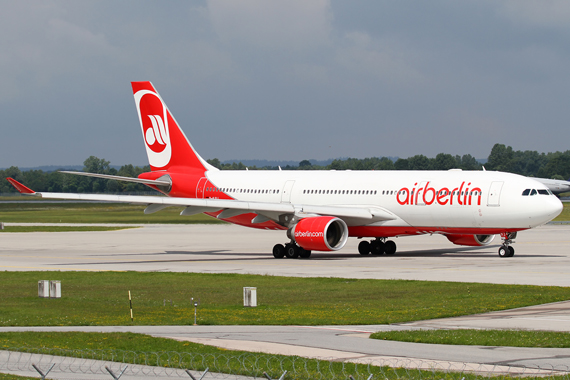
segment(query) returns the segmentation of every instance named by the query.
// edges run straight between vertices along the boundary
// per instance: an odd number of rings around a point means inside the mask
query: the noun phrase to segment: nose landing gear
[[[509,244],[515,243],[514,242],[515,237],[516,239],[517,233],[518,232],[504,232],[506,233],[501,233],[502,244],[503,245],[499,248],[498,253],[500,257],[513,257],[515,252],[514,248]]]

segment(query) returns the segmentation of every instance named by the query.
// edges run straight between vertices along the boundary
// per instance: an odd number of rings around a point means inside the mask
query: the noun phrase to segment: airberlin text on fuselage
[[[481,205],[481,200],[482,192],[481,188],[477,187],[470,188],[471,182],[468,183],[462,182],[460,186],[452,189],[444,187],[438,190],[430,186],[430,182],[426,182],[424,186],[423,184],[416,188],[417,183],[410,189],[406,187],[400,189],[396,194],[397,202],[401,205],[430,205],[434,204],[445,205],[471,205],[476,199],[477,205]]]

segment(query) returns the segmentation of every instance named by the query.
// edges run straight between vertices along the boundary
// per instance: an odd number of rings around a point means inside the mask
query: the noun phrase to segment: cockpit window
[[[526,189],[522,192],[522,196],[531,196],[539,194],[542,195],[554,195],[551,191],[550,189],[537,189],[539,190],[533,189]]]

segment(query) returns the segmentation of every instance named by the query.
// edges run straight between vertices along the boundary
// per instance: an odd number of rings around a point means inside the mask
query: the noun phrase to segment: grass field
[[[37,380],[37,378],[30,377],[26,377],[18,376],[2,373],[0,373],[0,379],[3,380]]]
[[[349,375],[356,379],[367,379],[371,373],[374,379],[396,380],[407,379],[416,379],[435,380],[460,378],[442,371],[431,370],[423,371],[411,369],[380,367],[371,365],[301,358],[294,356],[288,356],[219,349],[214,347],[162,338],[155,338],[140,334],[124,333],[39,333],[0,333],[0,346],[7,348],[16,348],[20,351],[72,357],[93,358],[101,360],[120,360],[125,363],[144,363],[165,368],[190,368],[197,371],[204,371],[207,367],[211,372],[264,378],[264,371],[270,378],[277,379],[287,370],[286,380],[323,379],[348,379]],[[460,377],[464,380],[482,379],[475,374],[462,373]],[[502,375],[501,379],[511,378]],[[10,376],[5,379],[15,379]]]
[[[570,202],[563,202],[563,206],[564,206],[563,210],[560,215],[556,218],[555,217],[554,221],[570,221]]]
[[[401,341],[406,342],[457,345],[505,346],[518,347],[568,348],[570,348],[570,334],[561,332],[516,330],[484,330],[461,329],[457,330],[428,330],[378,332],[371,335],[372,339]]]
[[[570,299],[570,288],[468,283],[430,282],[394,280],[364,280],[329,278],[303,278],[226,274],[108,272],[3,272],[0,278],[0,326],[64,325],[163,325],[192,324],[194,311],[190,297],[199,298],[198,324],[227,325],[259,324],[266,325],[322,325],[381,324],[473,314]],[[60,280],[62,284],[62,299],[44,299],[37,296],[37,280]],[[258,308],[243,308],[243,290],[245,286],[257,287]],[[134,323],[129,319],[128,296],[129,289],[133,296]]]

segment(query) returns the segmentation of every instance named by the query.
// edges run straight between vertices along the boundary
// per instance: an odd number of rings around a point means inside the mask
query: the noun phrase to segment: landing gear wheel
[[[361,241],[358,246],[358,250],[361,255],[366,255],[370,254],[371,250],[370,243],[367,241]]]
[[[504,232],[506,233],[501,233],[501,237],[503,242],[502,246],[499,248],[498,253],[500,257],[513,257],[515,252],[514,248],[509,244],[515,243],[514,242],[515,237],[516,239],[517,233],[518,232]]]
[[[306,250],[301,247],[300,249],[299,256],[301,258],[309,258],[311,255],[311,250]]]
[[[396,253],[397,247],[395,242],[390,240],[389,240],[384,243],[384,250],[387,255],[392,255]]]
[[[276,244],[273,248],[273,256],[276,258],[283,258],[285,255],[285,247],[281,244]]]
[[[383,242],[379,240],[373,240],[370,244],[371,253],[374,255],[381,255],[385,253],[385,247]]]
[[[288,258],[295,258],[299,257],[300,249],[300,247],[295,244],[290,243],[285,246],[285,256]]]

